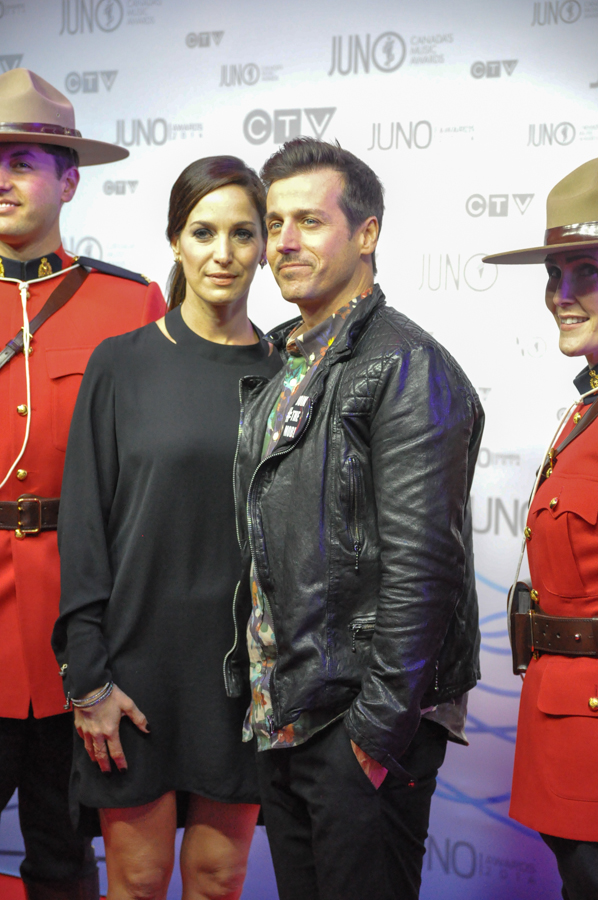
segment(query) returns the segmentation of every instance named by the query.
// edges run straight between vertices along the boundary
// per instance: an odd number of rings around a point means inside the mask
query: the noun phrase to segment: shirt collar
[[[297,333],[304,327],[303,321],[293,329],[287,338],[286,349],[290,356],[303,356],[310,363],[314,363],[318,358],[324,355],[339,333],[346,319],[361,300],[372,294],[373,288],[369,288],[357,297],[352,299],[349,303],[334,312],[327,319],[310,329],[300,334]]]
[[[4,256],[0,256],[0,279],[17,279],[24,282],[30,282],[53,274],[73,264],[74,259],[67,254],[61,244],[57,251],[38,258],[25,261],[20,261]]]

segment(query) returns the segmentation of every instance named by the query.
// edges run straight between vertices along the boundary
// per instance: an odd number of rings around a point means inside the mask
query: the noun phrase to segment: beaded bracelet
[[[78,699],[70,698],[72,705],[77,708],[85,709],[93,706],[108,698],[112,692],[115,684],[111,681],[103,686],[100,690],[88,697],[83,699]]]

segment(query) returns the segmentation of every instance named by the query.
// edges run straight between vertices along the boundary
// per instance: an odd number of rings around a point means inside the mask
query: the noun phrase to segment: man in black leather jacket
[[[236,643],[225,660],[225,678],[230,695],[245,690],[248,662],[252,695],[243,739],[255,738],[264,813],[281,900],[382,900],[418,898],[431,799],[448,737],[466,744],[463,732],[467,694],[479,676],[478,612],[474,578],[469,493],[483,426],[483,414],[477,395],[459,366],[435,340],[387,303],[374,280],[376,247],[383,211],[382,187],[372,170],[342,148],[309,139],[289,141],[266,164],[261,174],[268,186],[268,259],[284,298],[298,305],[301,315],[270,335],[287,364],[272,381],[246,377],[241,384],[242,410],[235,479],[239,538],[246,568],[235,598]]]

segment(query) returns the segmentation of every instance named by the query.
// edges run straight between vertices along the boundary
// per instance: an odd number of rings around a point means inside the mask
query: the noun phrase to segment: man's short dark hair
[[[274,182],[302,173],[327,168],[337,171],[343,177],[344,187],[339,204],[347,219],[351,237],[360,225],[370,216],[375,216],[381,228],[384,210],[383,187],[377,176],[368,165],[338,144],[332,144],[309,138],[297,138],[286,143],[265,162],[260,174],[267,188]],[[376,274],[375,254],[372,254],[373,273]]]
[[[72,148],[51,144],[39,144],[38,146],[45,152],[53,157],[56,171],[57,179],[61,178],[66,170],[72,167],[79,167],[79,156],[76,150]]]

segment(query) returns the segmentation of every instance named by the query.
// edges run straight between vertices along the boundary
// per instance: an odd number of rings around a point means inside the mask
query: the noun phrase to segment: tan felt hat
[[[565,250],[598,247],[598,158],[585,163],[563,178],[550,192],[547,199],[547,228],[544,238],[544,246],[507,252],[484,257],[483,262],[498,264],[521,264],[544,263],[547,256]]]
[[[73,106],[65,96],[38,75],[26,69],[17,68],[0,75],[0,142],[51,144],[69,147],[77,151],[81,166],[107,163],[126,158],[130,154],[127,149],[109,143],[81,138],[80,132],[76,130]]]

